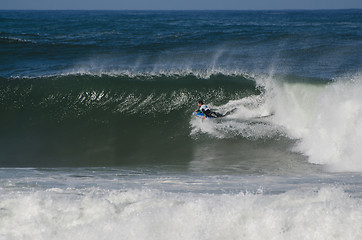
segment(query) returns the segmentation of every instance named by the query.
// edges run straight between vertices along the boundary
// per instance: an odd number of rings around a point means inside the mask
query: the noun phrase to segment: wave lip
[[[146,112],[150,110],[158,112],[166,109],[175,110],[181,107],[185,108],[187,104],[194,106],[197,99],[202,98],[210,102],[225,101],[246,95],[251,92],[256,92],[254,79],[246,73],[239,72],[201,71],[131,72],[126,71],[118,72],[87,72],[79,71],[75,72],[52,75],[46,75],[38,77],[15,77],[8,79],[1,79],[0,83],[2,87],[0,104],[6,109],[28,107],[41,109],[45,107],[59,107],[59,102],[64,106],[59,109],[65,108],[75,109],[93,110],[90,108],[97,106],[115,112],[124,112],[130,109]]]
[[[160,77],[168,77],[171,79],[179,77],[192,76],[199,79],[209,79],[216,76],[233,77],[241,77],[247,79],[254,79],[255,75],[254,73],[239,70],[237,69],[231,69],[219,68],[215,67],[209,68],[196,69],[185,67],[180,68],[162,69],[144,69],[144,70],[132,68],[126,69],[109,69],[101,67],[100,68],[85,66],[87,67],[79,67],[72,69],[65,70],[61,72],[54,73],[42,75],[14,75],[9,78],[15,79],[28,78],[47,78],[79,76],[102,77],[102,76],[115,77],[122,77],[138,79],[141,78],[150,79]]]

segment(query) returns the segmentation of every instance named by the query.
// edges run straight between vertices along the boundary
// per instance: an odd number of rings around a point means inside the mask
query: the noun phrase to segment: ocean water
[[[0,239],[290,239],[362,239],[362,29],[362,10],[337,10],[333,11],[0,11]],[[213,110],[223,113],[235,108],[232,114],[222,119],[202,120],[191,116],[201,98]]]

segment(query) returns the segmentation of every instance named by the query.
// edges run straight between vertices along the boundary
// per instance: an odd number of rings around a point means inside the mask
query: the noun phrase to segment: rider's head
[[[198,105],[200,108],[203,104],[203,101],[201,100],[198,101]]]

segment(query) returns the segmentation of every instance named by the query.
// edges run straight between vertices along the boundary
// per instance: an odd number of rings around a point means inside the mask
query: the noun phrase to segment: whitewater
[[[357,195],[353,186],[355,179],[344,179],[345,186],[334,185],[335,178],[322,180],[315,177],[286,179],[281,177],[253,176],[231,176],[183,175],[178,172],[166,173],[159,169],[146,173],[139,170],[101,169],[44,170],[25,169],[3,171],[1,176],[7,175],[7,182],[2,176],[1,200],[1,219],[0,236],[4,239],[32,239],[41,238],[66,239],[184,239],[359,239],[361,235],[362,206],[360,186]]]
[[[337,10],[333,11],[69,11],[0,11],[0,239],[344,239],[362,239],[362,234],[362,115],[362,31],[361,10]],[[201,98],[214,111],[224,113],[233,109],[233,113],[221,119],[201,119],[191,116]]]
[[[362,139],[362,126],[360,122],[362,110],[360,91],[362,87],[361,82],[361,74],[339,78],[328,84],[314,84],[306,82],[295,82],[277,81],[275,76],[257,79],[257,85],[263,89],[262,95],[250,96],[229,102],[219,109],[236,109],[236,113],[231,116],[229,121],[219,124],[209,126],[195,122],[195,129],[199,126],[217,137],[223,137],[222,132],[233,131],[235,135],[254,138],[268,138],[280,134],[285,135],[289,138],[299,140],[293,150],[308,156],[308,162],[326,165],[329,171],[362,171],[360,146]],[[238,123],[238,120],[246,120],[251,119],[257,126],[249,126],[253,124]],[[221,132],[216,130],[220,128]]]

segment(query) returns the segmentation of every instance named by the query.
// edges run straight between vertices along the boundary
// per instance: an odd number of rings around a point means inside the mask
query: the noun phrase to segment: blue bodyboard
[[[199,118],[203,118],[206,117],[207,118],[211,118],[206,116],[204,116],[206,115],[199,111],[195,111],[194,110],[193,115]]]

